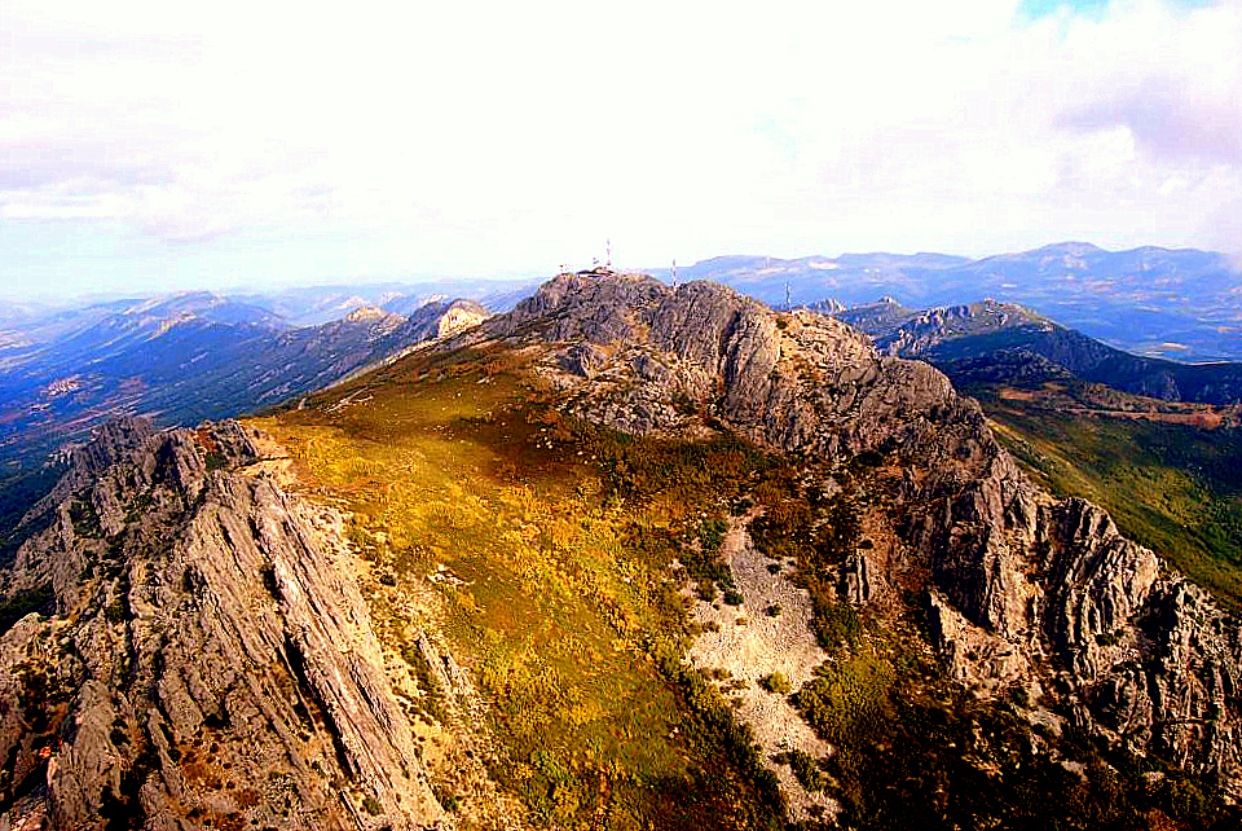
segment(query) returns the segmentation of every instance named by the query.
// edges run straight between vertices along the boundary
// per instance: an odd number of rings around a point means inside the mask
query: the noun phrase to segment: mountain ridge
[[[79,452],[58,487],[26,520],[45,526],[32,534],[2,577],[5,596],[49,595],[56,611],[45,620],[35,613],[12,623],[0,636],[0,690],[5,701],[23,703],[0,718],[0,746],[15,763],[0,783],[0,813],[22,827],[85,828],[207,826],[224,820],[298,828],[427,828],[443,816],[421,772],[408,727],[383,674],[381,657],[356,588],[344,572],[337,516],[287,497],[271,474],[254,468],[263,458],[255,437],[234,423],[156,432],[147,421],[129,420],[108,424]],[[328,785],[331,775],[350,779],[349,795]]]
[[[1227,405],[1242,402],[1242,362],[1185,363],[1130,354],[1075,331],[1023,306],[988,299],[975,303],[911,311],[885,302],[835,312],[835,316],[868,333],[882,352],[929,360],[953,376],[962,364],[1019,353],[1045,359],[1084,381],[1103,384],[1124,392],[1165,400]]]
[[[1153,553],[1121,538],[1104,511],[1080,500],[1055,501],[1035,488],[991,435],[978,405],[955,394],[946,378],[928,365],[875,356],[862,336],[803,312],[779,316],[749,299],[698,282],[670,289],[649,278],[622,277],[620,284],[564,274],[508,315],[485,326],[483,331],[510,336],[543,320],[546,339],[586,341],[562,352],[559,366],[591,379],[606,377],[611,363],[635,384],[617,394],[583,390],[570,410],[629,432],[668,429],[681,415],[652,407],[650,389],[669,400],[684,392],[743,433],[791,452],[815,455],[879,453],[903,457],[900,470],[924,470],[922,482],[898,471],[891,487],[912,513],[904,533],[906,543],[931,563],[930,604],[943,636],[940,645],[959,675],[988,684],[1016,674],[1006,654],[1030,662],[1015,676],[1039,676],[1039,666],[1069,670],[1075,713],[1113,740],[1127,742],[1219,776],[1228,792],[1242,795],[1242,758],[1231,738],[1242,717],[1225,666],[1242,667],[1242,644],[1237,623],[1201,590],[1161,567]],[[642,323],[656,347],[692,364],[679,376],[647,368],[659,358],[613,354],[599,348],[639,331]],[[861,552],[849,565],[862,584],[877,584],[893,569]],[[1127,670],[1127,655],[1149,653],[1168,650],[1163,659],[1138,671]],[[600,314],[619,293],[638,314]],[[1201,631],[1205,653],[1185,647],[1188,630]],[[709,378],[714,371],[726,381],[720,398]],[[1208,717],[1219,720],[1207,729],[1187,722]],[[575,289],[584,299],[580,318],[575,318]],[[1144,624],[1152,614],[1164,621],[1155,631]],[[699,338],[683,340],[691,318]]]
[[[1075,329],[1136,354],[1196,360],[1241,359],[1242,273],[1232,258],[1218,252],[1150,246],[1111,252],[1087,243],[1056,243],[1029,251],[998,254],[976,259],[934,255],[848,254],[837,257],[813,256],[791,259],[757,256],[740,256],[712,259],[677,269],[678,279],[710,279],[738,287],[775,306],[789,302],[799,306],[831,297],[847,306],[866,303],[883,294],[918,307],[947,306],[988,297],[1033,307]],[[673,276],[668,268],[651,272],[667,281]]]
[[[458,698],[410,681],[408,707],[469,747],[495,748],[468,788],[450,766],[371,764],[335,714],[323,726],[346,745],[345,761],[317,756],[325,770],[343,772],[339,827],[426,827],[449,820],[442,811],[528,828],[497,793],[567,821],[674,811],[653,778],[598,776],[623,764],[605,742],[587,743],[593,757],[537,741],[561,721],[581,728],[608,711],[583,682],[570,697],[556,682],[578,666],[594,684],[608,673],[659,673],[641,695],[680,690],[650,736],[604,731],[623,743],[676,742],[683,726],[714,763],[675,777],[679,813],[656,813],[677,828],[704,806],[726,827],[775,827],[812,792],[827,794],[805,821],[871,827],[954,827],[987,821],[1092,827],[1094,811],[1144,810],[1136,815],[1190,829],[1205,815],[1236,819],[1220,801],[1242,797],[1240,752],[1242,636],[1237,618],[1147,550],[1122,537],[1104,511],[1082,500],[1056,499],[1033,485],[989,430],[982,411],[931,364],[880,354],[865,335],[814,311],[777,312],[729,288],[697,281],[672,288],[651,277],[602,271],[556,276],[510,312],[420,346],[399,359],[253,422],[157,433],[131,422],[101,432],[38,512],[56,520],[29,538],[2,580],[6,600],[39,587],[56,562],[54,613],[32,608],[0,637],[0,646],[43,643],[39,631],[67,632],[71,643],[107,644],[107,633],[143,633],[182,601],[192,612],[166,642],[136,639],[138,678],[150,670],[149,645],[174,656],[252,642],[261,677],[309,678],[309,694],[328,713],[395,713],[380,684],[411,673],[374,656],[412,643],[393,634],[426,622],[417,604],[446,604],[440,635],[450,647],[430,664],[411,653],[408,666],[448,666],[488,690],[496,702],[463,693],[470,719],[454,721]],[[8,741],[29,776],[9,785],[4,811],[29,797],[97,828],[105,795],[145,810],[145,828],[194,805],[211,805],[231,822],[272,817],[273,798],[187,789],[187,803],[165,801],[166,784],[185,776],[185,756],[144,762],[138,747],[102,736],[115,711],[132,743],[157,747],[212,708],[180,700],[165,714],[109,704],[95,734],[10,727]],[[777,675],[731,678],[683,651],[714,633],[687,620],[688,610],[725,609],[734,628],[781,616],[723,557],[725,532],[769,558],[766,574],[805,601],[825,660],[787,700]],[[335,643],[358,633],[325,631],[305,641],[298,603],[324,590],[380,642],[357,651],[370,668],[341,669]],[[807,722],[833,750],[809,759],[756,746],[753,719],[770,719],[778,704]],[[95,688],[78,682],[70,664],[46,721],[97,710]],[[84,790],[39,792],[40,771],[107,770]],[[234,767],[257,772],[282,733],[258,723],[257,733],[226,733],[257,747]],[[324,777],[308,765],[293,778],[297,804],[319,810]],[[347,571],[352,557],[365,594],[346,578],[292,583],[296,563]],[[764,686],[775,699],[734,711],[735,683]],[[895,683],[920,677],[924,650],[939,663],[931,692]],[[214,730],[242,731],[237,713],[270,694],[247,692]],[[683,476],[695,477],[708,501],[677,506]],[[398,725],[375,752],[410,759]],[[102,672],[126,673],[121,653],[93,652]],[[148,532],[171,540],[172,560],[139,545]],[[217,597],[238,625],[207,632]],[[571,606],[572,632],[556,621],[523,616]],[[221,581],[185,584],[185,558]],[[447,468],[453,472],[432,500],[418,486]],[[305,717],[276,699],[267,709],[293,724]],[[1203,797],[1197,815],[1172,797],[1183,791]],[[99,602],[76,620],[67,609],[84,596]],[[457,783],[453,800],[433,789],[440,776]],[[916,720],[884,721],[919,700]],[[547,657],[537,651],[562,638],[568,652]],[[539,636],[503,641],[504,626]],[[304,531],[318,511],[340,516]],[[103,737],[89,753],[73,754],[89,736]],[[511,710],[491,711],[516,689]],[[98,767],[105,741],[117,753]],[[625,699],[626,719],[645,708]],[[98,573],[82,574],[87,550]],[[949,734],[963,746],[942,755]],[[19,647],[0,668],[19,666]]]
[[[319,326],[293,328],[263,309],[206,292],[170,296],[124,305],[52,344],[6,358],[0,388],[6,403],[0,409],[0,460],[17,465],[18,472],[38,468],[54,450],[80,439],[111,413],[148,414],[166,424],[232,416],[326,385],[427,338],[437,337],[487,316],[488,312],[473,301],[428,303],[407,316],[381,310],[348,316]]]

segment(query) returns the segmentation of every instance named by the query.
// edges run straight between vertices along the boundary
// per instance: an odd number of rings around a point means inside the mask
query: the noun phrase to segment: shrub
[[[891,668],[871,655],[860,654],[835,662],[826,663],[816,670],[816,676],[797,693],[795,702],[805,718],[823,738],[836,744],[856,745],[873,740],[884,732],[881,728],[890,708],[889,693],[893,678]]]
[[[760,679],[760,686],[764,689],[771,693],[783,695],[788,695],[792,689],[791,683],[786,675],[778,671],[776,671]]]
[[[728,526],[726,521],[718,516],[702,519],[698,531],[698,537],[704,552],[713,553],[718,552],[721,547]]]
[[[795,777],[805,790],[812,792],[823,791],[827,785],[827,780],[818,760],[806,752],[799,749],[794,749],[785,754],[779,760],[789,765]]]

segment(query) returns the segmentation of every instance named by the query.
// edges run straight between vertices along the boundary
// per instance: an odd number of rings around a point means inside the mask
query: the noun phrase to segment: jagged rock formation
[[[406,339],[411,342],[443,339],[468,329],[486,320],[492,314],[480,303],[466,299],[457,299],[450,301],[437,301],[426,304],[417,310],[410,316],[407,326]]]
[[[338,517],[288,496],[271,475],[258,469],[255,436],[235,423],[158,432],[142,421],[114,422],[74,454],[73,465],[54,491],[25,518],[34,531],[0,579],[4,598],[28,598],[33,609],[0,635],[0,751],[7,761],[0,779],[0,828],[274,828],[405,829],[437,827],[445,821],[421,767],[408,724],[392,693],[361,595],[346,566]]]
[[[864,336],[837,321],[807,312],[779,314],[720,285],[689,283],[674,290],[642,275],[560,275],[515,310],[482,326],[481,336],[555,345],[544,371],[567,395],[566,409],[623,430],[642,433],[691,430],[707,418],[777,449],[816,460],[870,452],[890,462],[903,550],[897,555],[928,574],[921,588],[942,651],[959,678],[984,690],[1020,682],[1061,702],[1077,726],[1217,781],[1224,791],[1242,797],[1242,698],[1242,636],[1237,618],[1221,609],[1201,590],[1166,569],[1152,552],[1122,537],[1104,511],[1081,500],[1056,500],[1032,485],[992,436],[976,403],[957,395],[946,378],[931,365],[878,355]],[[899,571],[899,562],[873,563],[862,553],[850,559],[858,601],[881,591],[886,570]]]
[[[804,311],[780,317],[761,304],[722,287],[704,283],[689,283],[674,291],[646,276],[630,275],[601,278],[563,274],[508,314],[487,323],[483,331],[500,337],[535,336],[551,342],[574,342],[559,355],[575,397],[570,406],[574,411],[636,433],[679,429],[692,417],[677,401],[705,405],[708,413],[765,445],[807,454],[857,453],[896,433],[916,433],[936,406],[962,407],[945,376],[925,364],[877,356],[866,337],[835,321]],[[590,378],[591,384],[573,382],[573,376]]]
[[[449,301],[431,301],[418,308],[409,318],[384,339],[380,347],[372,351],[373,359],[331,380],[329,387],[351,380],[374,370],[379,367],[391,364],[429,343],[433,343],[445,340],[472,329],[490,317],[491,313],[479,303],[465,298]]]

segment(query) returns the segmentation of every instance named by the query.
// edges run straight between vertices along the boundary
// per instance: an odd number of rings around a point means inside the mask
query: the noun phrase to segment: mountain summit
[[[3,576],[7,628],[0,638],[0,681],[12,701],[0,737],[14,770],[0,792],[4,820],[102,829],[117,816],[137,827],[538,827],[779,828],[792,821],[807,827],[1199,827],[1236,821],[1242,778],[1238,741],[1242,645],[1238,618],[1148,550],[1122,537],[1104,511],[1082,500],[1053,498],[1030,482],[992,435],[980,410],[930,364],[879,354],[864,334],[814,311],[777,312],[724,286],[698,281],[672,288],[645,275],[600,272],[558,275],[509,313],[477,323],[261,419],[161,432],[134,422],[108,427],[75,455],[70,471],[26,519],[28,534]]]

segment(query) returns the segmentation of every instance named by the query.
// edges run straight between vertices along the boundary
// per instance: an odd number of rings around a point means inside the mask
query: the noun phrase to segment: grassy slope
[[[702,508],[724,500],[763,458],[733,441],[679,447],[637,442],[563,423],[513,366],[481,356],[436,366],[417,356],[314,401],[307,409],[286,411],[257,421],[289,448],[306,483],[354,511],[351,533],[377,563],[401,581],[446,570],[452,579],[435,582],[444,600],[442,626],[460,660],[470,665],[490,702],[493,727],[509,751],[494,774],[521,796],[533,815],[552,825],[586,828],[606,814],[609,827],[761,827],[775,824],[780,813],[715,691],[679,668],[688,628],[682,597],[668,567],[696,534]],[[332,413],[322,408],[357,391],[356,403]]]
[[[1210,812],[1195,786],[1174,776],[1151,793],[1138,768],[1115,776],[1088,744],[1061,750],[1089,765],[1093,780],[1085,783],[1035,747],[1012,705],[977,701],[948,682],[905,624],[892,632],[876,620],[861,621],[835,597],[830,567],[861,542],[853,501],[825,498],[790,467],[728,437],[699,443],[637,440],[562,419],[553,411],[554,396],[533,386],[510,355],[476,355],[434,359],[417,355],[341,389],[315,397],[305,410],[286,410],[256,421],[290,449],[305,488],[354,512],[349,534],[401,595],[438,573],[439,617],[430,623],[445,632],[489,700],[489,724],[504,746],[492,774],[520,797],[537,825],[560,828],[772,828],[780,825],[778,800],[719,691],[680,662],[691,633],[681,586],[698,581],[701,592],[719,592],[730,580],[703,550],[718,541],[721,516],[755,501],[767,511],[753,528],[757,545],[770,554],[796,558],[798,578],[816,598],[816,631],[833,655],[816,680],[794,695],[807,720],[839,750],[828,761],[796,760],[809,784],[830,787],[851,827],[880,829],[989,827],[1140,828],[1154,818]],[[880,512],[889,503],[883,485],[863,473],[859,501]],[[398,605],[373,599],[372,615],[401,614]],[[1169,804],[1186,793],[1192,804],[1178,811]],[[400,632],[380,619],[380,632]]]
[[[1170,563],[1235,608],[1242,608],[1242,429],[1205,430],[1189,425],[1136,421],[1057,412],[1016,401],[1004,401],[980,395],[1001,439],[1036,477],[1056,493],[1085,497],[1107,508],[1122,531],[1165,557]]]

